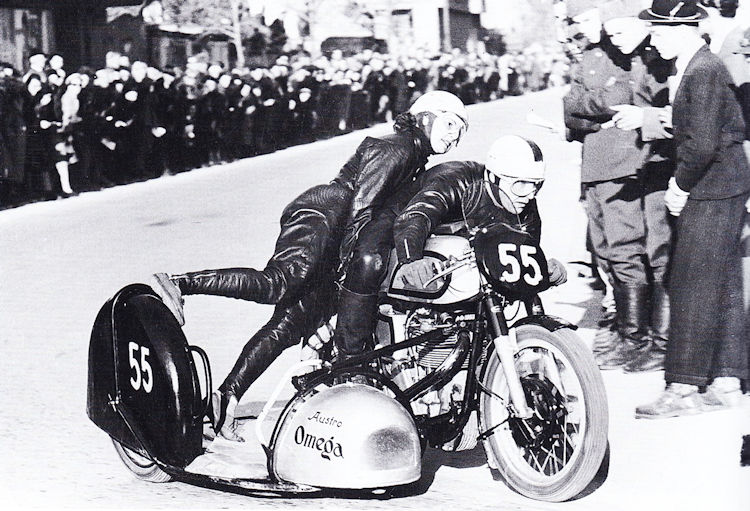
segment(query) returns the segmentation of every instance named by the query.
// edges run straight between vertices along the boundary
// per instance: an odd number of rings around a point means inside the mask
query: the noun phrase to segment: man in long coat
[[[732,79],[727,69],[718,57],[712,54],[701,37],[697,24],[707,13],[692,0],[654,0],[651,8],[644,11],[638,16],[651,22],[651,42],[665,59],[675,58],[676,74],[670,84],[671,120],[666,115],[663,122],[673,124],[676,159],[675,172],[665,196],[665,202],[671,214],[677,217],[676,237],[669,284],[671,297],[670,340],[667,349],[665,368],[666,389],[656,401],[636,408],[636,418],[666,418],[735,405],[741,396],[740,379],[747,377],[748,366],[744,327],[741,272],[741,234],[745,216],[745,205],[750,189],[750,168],[742,146],[745,130],[741,109],[732,89]],[[708,386],[703,394],[699,389]]]

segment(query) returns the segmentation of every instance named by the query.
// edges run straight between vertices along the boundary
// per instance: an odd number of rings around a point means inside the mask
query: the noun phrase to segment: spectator
[[[741,394],[740,379],[747,377],[748,361],[742,298],[740,237],[746,214],[746,203],[750,189],[750,168],[742,147],[745,129],[740,107],[732,89],[732,78],[722,61],[710,52],[699,32],[697,21],[706,17],[706,12],[692,0],[657,0],[639,16],[651,23],[651,41],[664,59],[675,59],[676,75],[670,85],[671,117],[665,112],[664,123],[673,126],[677,166],[664,199],[671,214],[677,217],[675,245],[670,278],[670,289],[672,304],[665,368],[666,389],[655,401],[636,408],[636,418],[666,418],[736,405]]]

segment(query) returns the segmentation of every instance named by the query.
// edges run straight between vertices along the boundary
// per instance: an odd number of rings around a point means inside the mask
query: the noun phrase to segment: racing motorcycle
[[[336,362],[323,335],[309,341],[319,354],[290,368],[255,421],[255,433],[262,448],[262,472],[248,473],[246,461],[219,472],[200,462],[217,455],[216,441],[209,444],[203,434],[205,413],[210,405],[211,375],[208,357],[200,347],[189,345],[175,318],[149,286],[129,284],[103,305],[96,319],[90,340],[87,415],[110,436],[123,463],[139,478],[155,482],[174,480],[257,495],[297,494],[335,489],[382,491],[417,481],[421,475],[421,457],[427,445],[453,451],[471,449],[482,442],[489,464],[511,488],[532,499],[557,502],[574,498],[593,481],[607,449],[608,409],[602,378],[591,354],[570,323],[544,313],[538,294],[550,286],[546,259],[539,246],[522,229],[502,224],[469,229],[464,225],[441,226],[427,241],[424,254],[433,261],[438,274],[422,289],[407,286],[394,256],[380,294],[376,344],[360,356]],[[274,420],[270,413],[282,389],[294,385],[294,394]],[[219,455],[242,454],[253,442],[227,442]],[[269,438],[263,431],[267,424],[274,425]]]

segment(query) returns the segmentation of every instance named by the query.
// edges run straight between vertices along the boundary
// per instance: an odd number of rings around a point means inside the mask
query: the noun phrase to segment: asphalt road
[[[366,133],[385,133],[385,126],[226,165],[82,195],[66,200],[28,205],[0,213],[0,445],[3,455],[0,477],[0,495],[5,508],[247,508],[295,507],[301,509],[512,509],[633,510],[750,510],[750,468],[739,467],[741,436],[750,433],[750,396],[738,409],[662,421],[637,421],[633,417],[634,406],[654,398],[663,387],[663,374],[627,375],[617,371],[604,374],[610,406],[610,465],[597,490],[578,500],[561,504],[545,504],[520,497],[490,475],[482,449],[450,455],[431,449],[424,458],[424,475],[414,495],[388,500],[345,498],[301,499],[261,499],[173,483],[159,485],[137,481],[120,463],[107,436],[91,423],[85,415],[87,348],[91,325],[101,304],[123,285],[145,279],[155,271],[176,272],[220,267],[262,266],[273,248],[281,210],[290,199],[309,186],[330,180]],[[491,141],[500,134],[518,133],[538,141],[548,163],[548,181],[538,198],[544,224],[543,245],[548,255],[567,262],[586,260],[584,214],[578,203],[578,169],[580,146],[564,142],[560,135],[525,123],[529,112],[560,123],[560,92],[554,90],[470,107],[471,126],[464,142],[447,159],[482,160]],[[245,340],[269,317],[270,307],[216,297],[189,297],[186,306],[186,338],[208,350],[216,381],[226,374]],[[570,282],[543,295],[548,311],[579,324],[582,337],[591,342],[600,296],[590,290],[585,279],[576,276],[580,266],[568,264]],[[242,406],[255,407],[267,397],[279,374],[299,354],[291,348],[248,392]]]

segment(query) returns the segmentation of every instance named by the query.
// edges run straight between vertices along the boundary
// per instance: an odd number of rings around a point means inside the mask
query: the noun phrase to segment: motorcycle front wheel
[[[499,357],[493,354],[488,362],[482,380],[483,391],[480,400],[480,430],[485,433],[484,444],[490,466],[497,469],[511,488],[528,497],[541,501],[559,502],[571,499],[583,491],[593,480],[603,460],[607,446],[608,428],[608,411],[606,394],[600,372],[590,352],[581,339],[571,329],[562,329],[552,332],[538,325],[523,325],[516,329],[518,349],[515,355],[515,363],[532,417],[528,419],[515,418],[509,411],[509,389]]]

